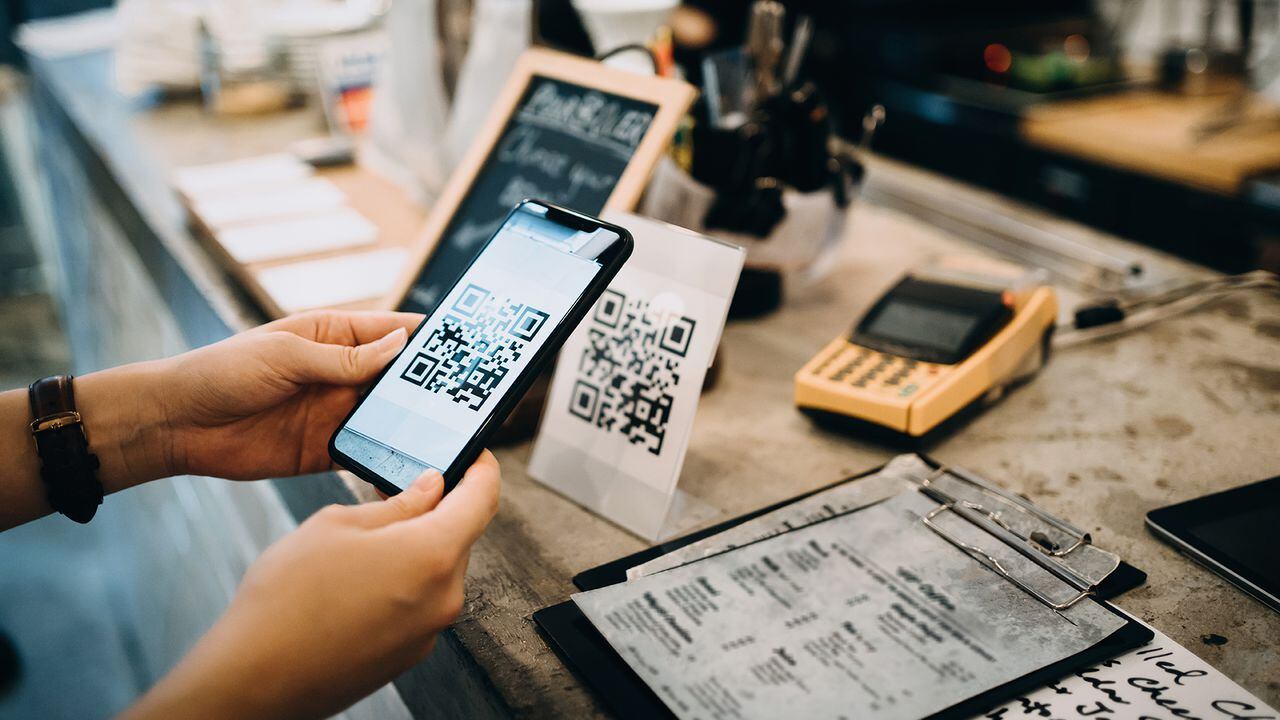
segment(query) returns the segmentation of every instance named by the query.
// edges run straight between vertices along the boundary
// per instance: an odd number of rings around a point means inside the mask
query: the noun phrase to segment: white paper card
[[[666,519],[679,478],[705,374],[715,353],[745,255],[739,248],[663,223],[625,213],[610,213],[604,218],[629,230],[635,238],[635,252],[561,351],[529,467],[530,475],[600,515],[649,540],[657,539]]]
[[[281,184],[259,186],[246,190],[193,199],[194,210],[208,227],[217,232],[235,225],[294,217],[339,209],[346,205],[346,195],[334,184],[325,178],[310,178]]]
[[[293,182],[305,179],[313,174],[314,168],[291,154],[280,153],[241,160],[183,168],[174,173],[174,183],[180,191],[195,201],[209,195],[241,190],[252,186]]]
[[[975,720],[1011,720],[1025,718],[1136,720],[1147,718],[1189,718],[1235,720],[1280,720],[1279,713],[1204,661],[1152,627],[1156,637],[1142,647],[1097,665],[1083,668],[1062,680],[978,716]]]
[[[402,247],[301,262],[264,269],[256,273],[259,284],[284,312],[291,313],[309,309],[332,306],[379,297],[388,292],[407,258],[407,253]]]
[[[378,227],[352,208],[345,209],[302,218],[231,227],[216,233],[216,239],[234,260],[241,263],[251,263],[372,244],[378,239]]]

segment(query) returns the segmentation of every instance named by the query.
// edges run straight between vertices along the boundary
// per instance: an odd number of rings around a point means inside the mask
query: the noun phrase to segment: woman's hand
[[[357,399],[360,387],[371,380],[405,344],[407,333],[421,321],[420,315],[395,313],[314,312],[290,317],[176,357],[121,366],[75,378],[75,397],[90,444],[100,463],[98,477],[107,493],[173,474],[200,474],[245,480],[328,470],[327,440]],[[31,419],[24,388],[0,393],[0,455],[7,463],[0,471],[0,530],[18,525],[51,512],[39,474],[40,466],[27,426]]]
[[[171,359],[165,374],[163,402],[170,429],[169,450],[176,474],[185,473],[237,479],[253,479],[317,472],[331,468],[326,442],[358,398],[360,389],[391,361],[422,318],[417,314],[399,313],[312,312],[289,317]]]
[[[330,506],[315,514],[295,531],[272,546],[252,565],[226,614],[180,664],[124,716],[132,718],[315,718],[331,716],[399,675],[431,652],[436,635],[450,624],[462,608],[464,578],[470,549],[497,510],[500,474],[496,460],[486,450],[449,495],[441,499],[443,480],[437,472],[424,475],[410,488],[388,500],[355,506]]]

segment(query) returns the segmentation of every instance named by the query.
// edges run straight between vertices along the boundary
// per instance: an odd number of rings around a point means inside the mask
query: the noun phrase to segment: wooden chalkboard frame
[[[522,55],[494,104],[482,128],[453,172],[429,214],[401,273],[384,301],[387,310],[399,307],[438,245],[441,237],[483,169],[485,161],[502,135],[526,90],[533,80],[538,77],[561,81],[593,89],[603,93],[650,103],[659,108],[602,209],[631,210],[637,205],[652,172],[680,122],[696,97],[696,89],[683,81],[653,76],[645,76],[607,66],[593,60],[543,48],[531,48]]]

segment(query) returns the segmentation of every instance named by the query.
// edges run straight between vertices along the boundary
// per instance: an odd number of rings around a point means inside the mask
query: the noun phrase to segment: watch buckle
[[[34,435],[42,432],[55,430],[82,422],[80,413],[76,411],[66,411],[52,414],[35,420],[29,424],[30,432]]]

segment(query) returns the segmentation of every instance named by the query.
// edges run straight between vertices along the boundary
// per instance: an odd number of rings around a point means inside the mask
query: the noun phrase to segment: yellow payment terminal
[[[848,336],[836,337],[795,375],[795,404],[821,419],[854,419],[918,439],[977,400],[998,397],[1008,385],[1037,371],[1045,360],[1057,313],[1057,297],[1043,275],[997,261],[964,258],[947,260],[904,277],[873,305]]]

